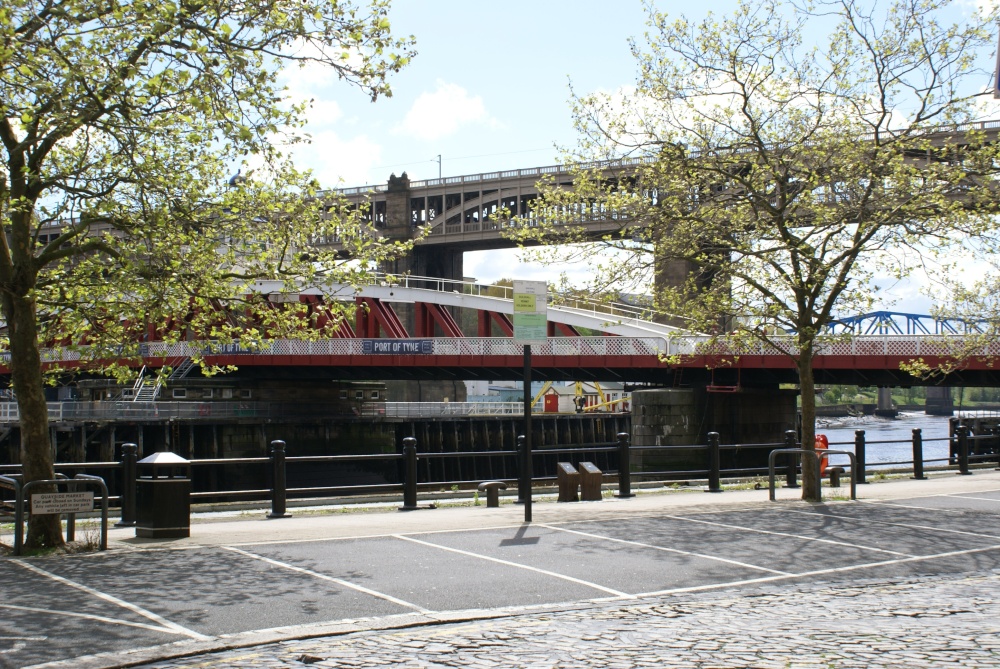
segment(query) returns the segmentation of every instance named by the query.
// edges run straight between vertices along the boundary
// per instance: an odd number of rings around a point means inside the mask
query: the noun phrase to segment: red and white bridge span
[[[276,302],[296,302],[320,306],[332,300],[353,301],[358,305],[355,327],[340,327],[336,337],[312,341],[274,339],[252,349],[220,342],[146,342],[141,348],[146,366],[176,365],[193,355],[203,355],[209,364],[237,366],[239,376],[273,378],[501,380],[523,377],[523,348],[511,338],[512,301],[509,288],[423,278],[391,276],[363,288],[308,289],[294,295],[282,292],[280,283],[261,283],[257,288]],[[737,389],[796,382],[793,337],[780,349],[762,343],[731,349],[704,336],[651,321],[636,307],[575,301],[571,304],[551,304],[548,310],[549,337],[545,343],[532,345],[532,375],[538,380],[594,380]],[[954,363],[954,354],[964,340],[962,335],[913,335],[879,334],[841,337],[822,347],[814,362],[818,383],[899,386],[940,383],[940,379],[922,381],[901,370],[901,365],[919,359],[930,365]],[[944,382],[948,385],[1000,385],[1000,342],[986,346],[961,362]],[[458,309],[475,311],[478,337],[465,336],[455,316]],[[47,350],[47,361],[71,365],[79,355],[71,351]],[[407,331],[395,309],[402,303],[413,310],[414,332]]]

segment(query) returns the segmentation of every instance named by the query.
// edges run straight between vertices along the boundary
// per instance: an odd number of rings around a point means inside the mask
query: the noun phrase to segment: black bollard
[[[619,489],[617,497],[621,498],[628,498],[634,496],[631,491],[630,435],[625,432],[617,433],[618,445],[618,485]]]
[[[856,484],[867,484],[866,476],[865,439],[865,430],[857,430],[855,433],[855,458],[857,470],[856,477]]]
[[[957,434],[957,429],[960,424],[959,419],[955,417],[951,417],[949,420],[949,465],[958,465],[958,459]]]
[[[133,443],[125,443],[122,447],[122,484],[120,497],[121,503],[121,520],[116,524],[117,527],[130,527],[136,524],[136,501],[137,445]]]
[[[789,454],[789,463],[786,470],[786,488],[800,488],[796,478],[799,459],[796,454]],[[797,447],[797,438],[795,430],[789,430],[785,432],[785,448],[794,449]]]
[[[721,476],[720,442],[720,436],[718,432],[709,432],[707,436],[708,438],[708,467],[709,471],[707,492],[716,493],[722,492],[721,484],[720,480]]]
[[[964,425],[959,425],[956,429],[957,436],[959,475],[970,475],[969,466],[969,427]]]
[[[272,469],[272,497],[271,512],[266,516],[270,518],[283,518],[291,516],[286,511],[287,484],[286,479],[286,442],[279,440],[273,440],[271,444],[270,456]]]
[[[913,479],[922,480],[927,479],[924,474],[923,459],[922,436],[922,430],[919,428],[913,428],[912,433],[913,467],[914,474]]]
[[[417,503],[417,440],[412,437],[403,438],[404,474],[404,486],[403,505],[399,510],[414,510],[418,508]]]

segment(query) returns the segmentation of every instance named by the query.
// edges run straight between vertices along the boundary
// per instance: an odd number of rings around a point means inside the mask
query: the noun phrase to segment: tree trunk
[[[815,384],[813,366],[814,351],[811,344],[802,344],[800,350],[800,354],[797,362],[799,380],[801,404],[801,430],[802,448],[808,451],[815,452],[815,423],[816,411]],[[802,499],[808,501],[821,501],[821,491],[818,486],[817,481],[818,461],[809,454],[805,454],[802,460]]]
[[[45,398],[34,300],[32,296],[13,296],[8,293],[4,297],[3,303],[10,339],[12,381],[18,404],[21,439],[21,459],[24,482],[54,479],[54,459],[51,447],[47,407]],[[51,514],[35,516],[29,514],[29,522],[25,548],[59,547],[63,545],[60,516]],[[54,491],[34,488],[33,493]]]

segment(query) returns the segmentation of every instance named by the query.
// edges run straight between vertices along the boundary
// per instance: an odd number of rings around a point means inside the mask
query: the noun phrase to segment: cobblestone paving
[[[203,668],[273,669],[298,667],[347,668],[395,667],[419,669],[445,667],[555,669],[603,667],[613,669],[650,667],[763,668],[1000,667],[1000,574],[925,579],[897,583],[781,588],[731,595],[719,593],[600,604],[563,611],[516,615],[504,618],[293,641],[145,665],[146,669]]]

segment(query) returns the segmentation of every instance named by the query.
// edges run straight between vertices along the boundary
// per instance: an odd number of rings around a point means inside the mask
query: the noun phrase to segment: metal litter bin
[[[136,497],[136,536],[147,538],[182,538],[190,536],[190,497],[191,493],[190,462],[174,453],[158,452],[137,462]]]

